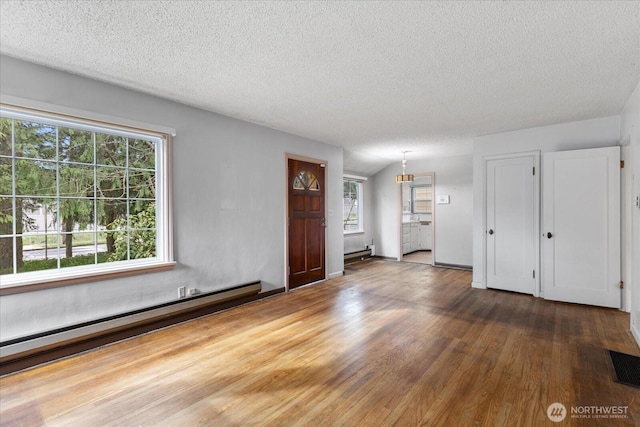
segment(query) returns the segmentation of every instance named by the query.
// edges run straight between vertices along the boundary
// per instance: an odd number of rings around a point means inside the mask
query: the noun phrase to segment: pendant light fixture
[[[396,175],[395,177],[396,183],[411,182],[415,179],[413,174],[406,174],[406,153],[409,151],[403,151],[402,170],[402,174]]]

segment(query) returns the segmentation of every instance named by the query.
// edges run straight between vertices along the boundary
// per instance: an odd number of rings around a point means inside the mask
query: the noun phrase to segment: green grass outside
[[[23,267],[17,271],[20,273],[36,271],[57,269],[57,259],[55,258],[45,260],[32,260],[24,261]],[[85,265],[93,265],[95,262],[94,254],[89,254],[87,255],[75,256],[71,258],[64,258],[60,259],[61,268]],[[98,252],[98,264],[107,262],[109,254],[105,252]],[[0,268],[0,275],[9,274],[13,273],[12,267]]]
[[[53,248],[57,246],[58,242],[58,235],[52,235],[44,236],[38,235],[23,235],[22,238],[24,246],[33,249],[43,249],[48,245],[49,248]],[[73,236],[73,246],[77,246],[94,245],[94,233],[75,233]],[[98,235],[98,244],[106,244],[106,239],[107,233],[101,232]],[[61,247],[64,247],[64,243],[61,235],[60,242]],[[45,236],[47,244],[46,246],[45,243]]]

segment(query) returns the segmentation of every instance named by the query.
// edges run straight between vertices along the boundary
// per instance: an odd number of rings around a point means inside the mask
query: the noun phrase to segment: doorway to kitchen
[[[435,258],[434,234],[435,216],[433,199],[435,184],[435,172],[414,174],[413,182],[402,182],[401,187],[401,201],[400,248],[398,260],[402,261],[423,264],[433,265]]]

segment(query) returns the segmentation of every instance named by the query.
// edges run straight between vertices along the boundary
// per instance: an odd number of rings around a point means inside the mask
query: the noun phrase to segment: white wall
[[[24,293],[0,297],[0,338],[4,340],[170,301],[176,299],[178,286],[196,287],[203,292],[219,290],[246,281],[261,280],[265,291],[285,286],[285,212],[286,152],[327,161],[328,180],[327,257],[328,273],[333,276],[341,274],[343,269],[342,194],[343,161],[341,148],[321,143],[122,88],[1,56],[0,61],[0,88],[4,94],[92,112],[175,128],[177,132],[173,147],[173,176],[175,256],[178,264],[174,270]],[[228,173],[234,174],[236,200],[229,200],[230,190],[221,188],[221,176]],[[227,197],[224,206],[220,203],[223,195]]]
[[[344,252],[345,254],[362,250],[371,245],[374,233],[373,232],[376,219],[375,212],[373,208],[373,187],[371,181],[371,177],[365,176],[367,179],[363,181],[362,203],[363,223],[364,232],[362,233],[348,234],[344,235]],[[346,171],[343,173],[356,176],[363,176],[362,174]]]
[[[434,204],[434,213],[435,263],[469,266],[472,264],[472,209],[473,205],[472,190],[472,155],[423,160],[407,160],[407,174],[435,172],[435,195],[450,195],[450,204],[443,205]],[[394,176],[402,170],[399,162],[390,165],[374,176],[376,198],[373,203],[377,214],[377,223],[374,235],[377,255],[395,258],[399,256],[401,210],[400,185],[395,183]]]
[[[632,206],[635,195],[640,196],[640,82],[630,97],[621,116],[621,140],[623,144],[623,153],[625,153],[625,166],[623,174],[624,191],[623,202],[623,228],[622,235],[624,260],[623,271],[623,279],[626,285],[630,303],[628,308],[631,312],[631,330],[639,346],[640,343],[640,208]]]
[[[531,151],[549,152],[569,150],[593,148],[618,145],[620,138],[620,116],[613,116],[595,119],[515,131],[479,137],[475,139],[473,159],[474,165],[473,190],[474,197],[473,218],[473,287],[485,288],[484,229],[485,220],[484,193],[484,156]]]

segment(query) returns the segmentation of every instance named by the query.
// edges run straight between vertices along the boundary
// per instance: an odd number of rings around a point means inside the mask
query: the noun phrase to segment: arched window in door
[[[314,173],[309,171],[303,170],[298,173],[293,182],[293,190],[305,190],[318,191],[320,190],[320,186],[319,182]]]

